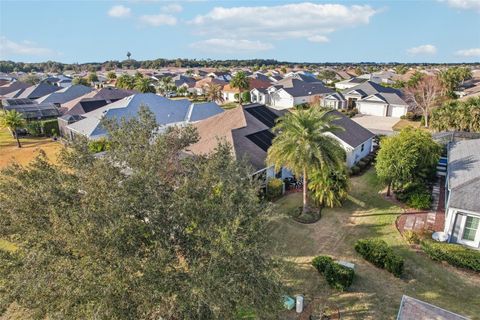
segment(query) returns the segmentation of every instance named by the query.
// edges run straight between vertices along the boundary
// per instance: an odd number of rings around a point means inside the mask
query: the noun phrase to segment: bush
[[[323,274],[325,271],[328,265],[329,265],[335,262],[333,260],[331,257],[327,256],[316,256],[312,261],[312,265],[317,269],[319,273]]]
[[[243,91],[241,98],[242,96],[242,102],[250,102],[251,100],[250,92],[249,91],[245,91],[244,93]]]
[[[47,136],[58,136],[59,134],[59,128],[57,119],[52,119],[50,120],[45,120],[41,121],[42,133]]]
[[[404,189],[395,192],[397,199],[402,202],[413,208],[420,209],[426,209],[430,208],[431,203],[432,199],[431,195],[424,183],[412,183],[407,185]]]
[[[419,244],[420,242],[420,238],[418,234],[417,233],[410,230],[406,230],[403,235],[408,244]]]
[[[28,121],[26,125],[26,129],[29,134],[33,136],[41,136],[42,134],[42,129],[39,121]]]
[[[357,163],[357,165],[362,171],[367,167],[368,163],[366,160],[363,159],[361,160]]]
[[[362,239],[357,241],[355,245],[355,249],[362,257],[376,266],[380,268],[383,268],[392,273],[399,278],[403,271],[404,262],[403,258],[397,256],[384,240],[376,239]]]
[[[326,280],[330,287],[344,291],[349,287],[350,287],[353,282],[354,276],[354,270],[344,266],[340,265],[334,262],[327,265],[324,274]]]
[[[109,147],[107,139],[101,138],[97,140],[93,140],[88,143],[88,147],[89,151],[93,153],[97,153],[102,152],[108,150]]]
[[[421,242],[421,247],[424,252],[432,259],[438,261],[445,261],[451,265],[457,267],[473,270],[480,273],[480,251],[469,249],[460,245],[447,243],[435,242],[431,240],[425,240]]]
[[[281,196],[283,192],[283,181],[280,179],[275,178],[273,179],[269,179],[267,183],[267,194],[266,192],[267,199],[272,200],[277,198]]]
[[[356,175],[360,173],[361,169],[356,165],[355,165],[353,166],[352,166],[350,170],[351,170],[352,175]]]
[[[432,200],[431,194],[423,192],[421,193],[416,193],[412,195],[411,196],[407,201],[408,206],[418,209],[426,209],[430,208]]]
[[[318,271],[320,273],[324,275],[326,280],[330,287],[338,289],[343,291],[350,287],[353,281],[354,277],[354,270],[334,262],[332,258],[328,256],[317,256],[312,260],[312,264]]]

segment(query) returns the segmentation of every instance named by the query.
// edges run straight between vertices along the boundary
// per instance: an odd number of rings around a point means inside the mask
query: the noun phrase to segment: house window
[[[467,216],[466,219],[465,225],[462,238],[463,240],[474,241],[479,224],[480,219],[475,217]]]
[[[362,144],[361,147],[361,152],[365,151],[364,150],[364,144]]]

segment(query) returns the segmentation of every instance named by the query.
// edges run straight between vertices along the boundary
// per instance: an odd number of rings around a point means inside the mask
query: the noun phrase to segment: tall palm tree
[[[244,71],[238,71],[233,77],[230,82],[230,86],[233,88],[237,88],[240,90],[239,97],[239,102],[241,105],[242,101],[242,92],[250,88],[249,80],[247,76]]]
[[[204,89],[205,95],[208,101],[223,103],[224,99],[221,86],[216,84],[211,83],[206,85],[205,85]]]
[[[0,116],[0,127],[8,128],[9,130],[16,139],[18,148],[21,148],[21,144],[19,139],[17,130],[25,125],[25,120],[23,117],[23,115],[15,110],[10,110],[12,111],[6,111],[2,114]]]
[[[315,108],[310,108],[305,110],[294,110],[278,120],[276,125],[272,130],[278,135],[273,139],[272,146],[268,149],[267,161],[270,165],[274,165],[277,169],[283,166],[291,171],[298,176],[303,176],[303,212],[307,211],[308,207],[308,173],[314,168],[321,171],[328,171],[343,166],[344,162],[344,152],[338,141],[325,133],[328,133],[343,129],[331,123],[337,118],[328,111]]]

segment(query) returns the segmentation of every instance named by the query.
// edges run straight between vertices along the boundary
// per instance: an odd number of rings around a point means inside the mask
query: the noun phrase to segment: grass
[[[21,138],[20,141],[22,145],[22,148],[18,148],[15,140],[8,130],[2,128],[0,131],[0,169],[15,161],[22,165],[25,165],[32,161],[38,154],[40,150],[43,150],[51,161],[56,161],[58,153],[62,146],[60,142],[54,142],[52,139],[44,137],[31,137]]]
[[[14,244],[6,240],[0,239],[0,250],[8,251],[10,252],[15,251],[17,250],[17,246]]]
[[[413,121],[405,119],[401,119],[391,128],[395,131],[400,131],[405,128],[409,126],[416,128],[421,128],[421,122],[419,121]]]
[[[341,309],[342,319],[395,319],[402,295],[408,295],[475,319],[480,319],[480,304],[477,299],[480,282],[480,276],[472,272],[464,271],[431,260],[424,253],[413,251],[399,235],[394,223],[401,209],[381,197],[378,192],[384,188],[376,178],[375,172],[371,169],[361,176],[352,179],[350,196],[342,208],[326,209],[322,210],[322,218],[316,223],[308,225],[299,224],[286,215],[293,209],[301,205],[302,198],[300,193],[288,195],[277,202],[278,210],[281,215],[271,222],[271,233],[273,240],[272,253],[286,260],[288,272],[284,282],[289,288],[291,294],[304,294],[307,300],[318,299],[324,303],[334,303]],[[405,272],[401,279],[396,278],[385,270],[379,269],[364,260],[355,252],[353,247],[356,240],[366,237],[379,237],[392,246],[396,252],[405,258]],[[348,292],[339,292],[329,288],[324,279],[310,264],[313,257],[320,254],[330,255],[335,259],[347,260],[356,264],[356,276],[352,286]]]
[[[235,102],[230,102],[226,103],[221,105],[221,106],[224,110],[228,110],[236,108],[236,107],[240,105],[239,104]]]

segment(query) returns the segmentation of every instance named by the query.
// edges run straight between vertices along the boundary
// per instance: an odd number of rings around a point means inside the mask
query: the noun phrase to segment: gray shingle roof
[[[328,113],[340,118],[331,122],[336,125],[345,129],[344,131],[338,131],[332,132],[334,135],[352,147],[355,148],[359,146],[375,136],[372,132],[357,123],[336,110],[333,110]]]
[[[367,95],[372,95],[378,93],[393,93],[402,96],[402,92],[399,90],[394,88],[386,87],[380,85],[374,82],[370,81],[366,81],[364,82],[351,88],[343,90],[341,93],[346,94],[351,91],[356,91],[360,90],[362,91]]]
[[[84,114],[85,119],[72,124],[68,126],[71,130],[91,138],[96,138],[106,135],[105,129],[100,125],[100,121],[103,117],[119,119],[123,118],[128,119],[136,116],[142,106],[147,106],[154,114],[159,125],[167,125],[176,123],[193,122],[204,119],[224,111],[216,103],[191,103],[188,99],[175,100],[171,100],[152,93],[145,93],[143,94],[136,94],[117,101],[88,113]]]
[[[336,92],[331,89],[325,86],[320,82],[307,82],[296,79],[291,79],[292,86],[286,87],[284,85],[283,89],[293,97],[298,97],[314,95],[319,94],[330,94]]]
[[[480,203],[478,200],[478,190],[480,190],[480,139],[466,140],[456,142],[451,145],[448,154],[448,185],[450,192],[449,206],[460,209],[471,210],[469,211],[480,212]]]
[[[37,99],[51,93],[62,89],[62,87],[51,85],[47,83],[41,83],[37,85],[35,85],[25,89],[18,97],[19,98]]]
[[[92,91],[92,88],[82,85],[73,85],[49,94],[37,99],[37,102],[56,103],[61,104],[74,99]]]

